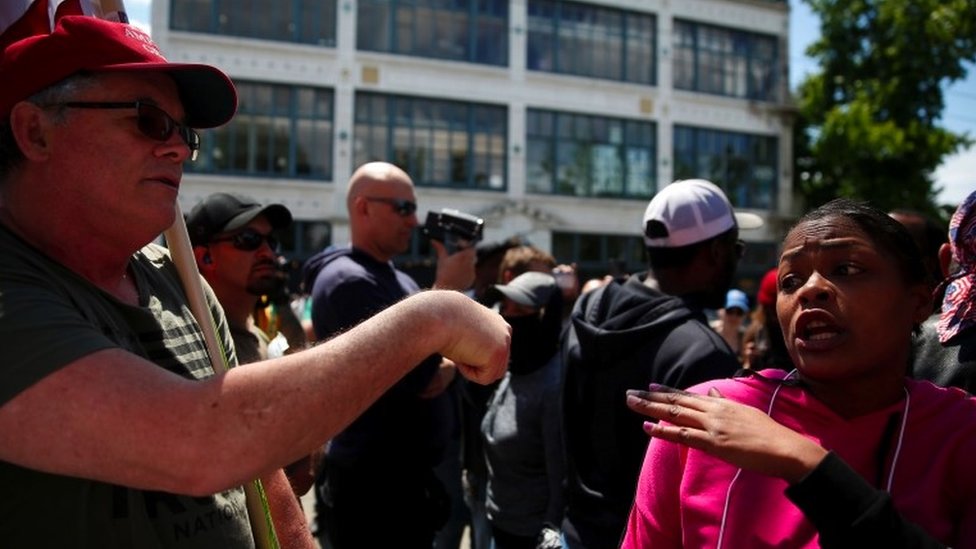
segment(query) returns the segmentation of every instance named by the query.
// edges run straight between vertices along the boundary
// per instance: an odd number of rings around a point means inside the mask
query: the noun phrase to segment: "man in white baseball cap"
[[[752,229],[760,227],[763,223],[761,218],[755,214],[735,211],[723,191],[713,183],[702,179],[681,180],[667,186],[654,196],[646,208],[643,218],[645,243],[648,247],[665,248],[675,248],[691,245],[715,237],[737,226],[740,229]]]
[[[572,316],[572,328],[564,339],[567,361],[563,398],[568,477],[563,532],[570,548],[616,546],[625,526],[647,441],[641,425],[645,418],[624,411],[623,400],[627,389],[644,389],[652,382],[682,389],[707,380],[732,376],[739,366],[735,355],[721,336],[709,327],[702,309],[722,307],[744,247],[738,229],[755,228],[763,224],[759,216],[735,212],[722,190],[711,182],[698,179],[674,182],[663,189],[649,202],[642,219],[642,231],[649,258],[649,270],[608,284],[579,298]]]

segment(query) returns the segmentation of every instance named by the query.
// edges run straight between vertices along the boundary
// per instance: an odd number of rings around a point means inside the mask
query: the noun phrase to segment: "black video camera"
[[[438,212],[429,211],[422,231],[428,238],[442,242],[449,254],[476,245],[483,237],[484,220],[478,217],[452,209],[445,208]]]

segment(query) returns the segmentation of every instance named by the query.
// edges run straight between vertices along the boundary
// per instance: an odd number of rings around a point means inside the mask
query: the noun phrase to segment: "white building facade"
[[[765,217],[765,228],[741,234],[750,245],[739,275],[752,281],[772,265],[785,223],[792,217],[792,122],[788,90],[788,5],[785,1],[753,0],[332,0],[154,0],[152,11],[153,37],[172,62],[203,62],[223,68],[237,84],[241,98],[237,117],[224,127],[204,132],[200,159],[186,171],[180,197],[184,212],[213,191],[237,192],[290,207],[298,223],[284,239],[286,255],[303,258],[331,243],[347,243],[346,182],[357,165],[370,160],[389,160],[408,170],[417,185],[420,222],[428,210],[453,208],[484,217],[486,241],[517,235],[550,252],[561,262],[577,262],[585,276],[643,268],[640,217],[651,195],[675,179],[704,177],[723,187],[736,207]],[[420,236],[403,262],[423,266],[429,248]]]

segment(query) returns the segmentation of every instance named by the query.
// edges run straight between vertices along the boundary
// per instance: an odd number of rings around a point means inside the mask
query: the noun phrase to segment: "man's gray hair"
[[[26,99],[30,103],[41,106],[54,105],[68,101],[78,92],[95,84],[97,80],[94,75],[87,73],[79,73],[43,89]],[[0,184],[6,181],[10,176],[25,160],[22,152],[14,139],[9,117],[0,122]],[[64,108],[55,111],[56,120],[59,122],[63,120]]]

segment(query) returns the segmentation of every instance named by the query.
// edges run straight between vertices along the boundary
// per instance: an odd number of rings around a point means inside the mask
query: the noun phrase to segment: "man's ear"
[[[197,265],[200,272],[206,274],[214,271],[216,267],[212,257],[208,246],[197,245],[199,246],[194,246],[193,250]]]
[[[710,243],[705,249],[706,255],[710,265],[721,265],[727,263],[727,255],[732,251],[727,249],[727,245],[723,238],[713,238]]]
[[[953,273],[952,272],[952,254],[951,245],[947,242],[941,245],[938,253],[939,263],[943,279]]]
[[[41,107],[25,101],[21,101],[14,106],[10,115],[10,124],[13,137],[19,148],[26,159],[32,161],[42,161],[50,156],[49,133],[54,124]]]
[[[352,201],[352,209],[351,214],[359,216],[363,216],[367,215],[368,211],[367,206],[368,201],[362,196],[356,196]]]

